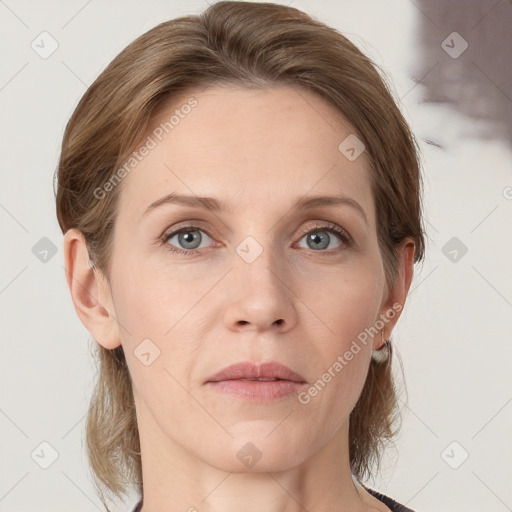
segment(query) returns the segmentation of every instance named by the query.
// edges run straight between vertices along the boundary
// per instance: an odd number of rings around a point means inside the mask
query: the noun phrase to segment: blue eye
[[[163,242],[167,243],[171,240],[176,237],[179,244],[181,245],[182,249],[169,245],[169,251],[183,254],[187,254],[197,252],[197,249],[203,248],[205,247],[200,247],[204,237],[201,233],[205,234],[207,238],[211,238],[205,231],[195,226],[188,226],[163,236]]]
[[[350,247],[352,243],[352,239],[346,231],[334,224],[329,223],[314,226],[302,231],[300,240],[307,238],[307,245],[306,249],[310,249],[314,252],[324,253],[327,255],[337,254],[345,248]],[[201,249],[208,247],[208,242],[214,239],[204,230],[197,226],[186,226],[163,235],[161,242],[170,252],[187,256],[193,256],[199,253]],[[337,246],[328,250],[324,250],[332,243],[332,238],[330,234],[335,236],[339,243]],[[168,243],[176,237],[174,244]]]
[[[342,243],[331,249],[335,249],[344,244],[349,245],[350,240],[346,233],[335,226],[319,226],[308,231],[304,236],[307,240],[308,247],[315,251],[327,249],[333,238],[328,234],[334,234],[337,239],[342,242]]]

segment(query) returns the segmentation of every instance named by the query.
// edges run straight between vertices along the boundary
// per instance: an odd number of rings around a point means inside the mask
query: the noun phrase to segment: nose
[[[281,332],[289,331],[297,322],[297,298],[293,291],[293,280],[291,276],[290,268],[283,259],[278,259],[271,250],[266,246],[254,261],[246,260],[236,252],[234,256],[234,267],[230,273],[230,281],[226,284],[228,303],[225,313],[225,323],[230,330],[254,330],[259,332],[271,329]]]

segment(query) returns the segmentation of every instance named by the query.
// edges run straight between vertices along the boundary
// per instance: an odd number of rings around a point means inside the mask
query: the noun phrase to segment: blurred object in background
[[[512,0],[467,0],[461,1],[439,0],[410,0],[417,9],[415,34],[418,59],[410,64],[410,72],[414,80],[422,84],[422,101],[431,104],[443,104],[468,118],[463,134],[485,139],[500,139],[512,146]],[[441,145],[447,140],[439,128],[432,136],[433,145]]]

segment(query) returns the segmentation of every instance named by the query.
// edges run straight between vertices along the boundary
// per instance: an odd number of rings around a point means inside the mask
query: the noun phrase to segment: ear
[[[82,323],[91,334],[95,341],[105,348],[113,349],[121,344],[109,283],[103,273],[97,269],[93,269],[90,263],[88,249],[83,235],[78,229],[69,229],[64,236],[64,257],[67,282],[75,309]]]
[[[408,236],[400,245],[397,250],[397,273],[394,284],[388,292],[387,297],[381,307],[378,318],[384,320],[383,335],[384,340],[390,339],[389,338],[403,310],[408,292],[412,281],[414,264],[415,242]],[[379,349],[382,344],[381,336],[374,336],[374,349]]]

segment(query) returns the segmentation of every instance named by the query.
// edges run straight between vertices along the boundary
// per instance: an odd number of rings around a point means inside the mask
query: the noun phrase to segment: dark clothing
[[[383,503],[393,512],[414,512],[414,511],[395,501],[391,498],[380,493],[365,486],[365,485],[361,484],[369,493]]]
[[[361,484],[367,491],[369,493],[383,503],[393,512],[415,512],[410,509],[398,503],[391,498],[384,495]],[[142,505],[142,499],[137,505],[133,511],[134,512],[140,512]]]

